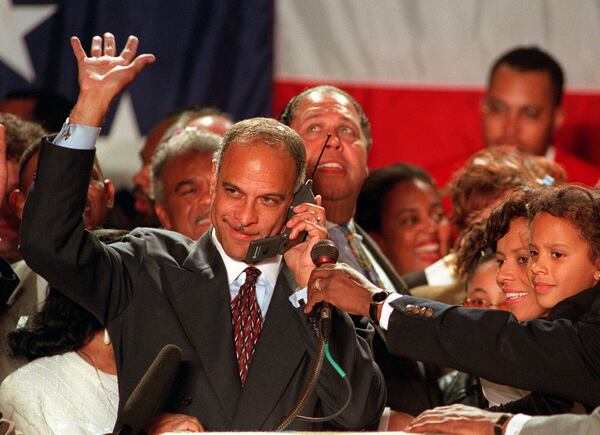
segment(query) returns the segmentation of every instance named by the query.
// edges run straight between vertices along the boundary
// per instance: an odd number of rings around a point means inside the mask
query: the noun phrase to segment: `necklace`
[[[86,352],[80,349],[75,352],[82,358],[82,359],[88,363],[94,368],[100,389],[101,389],[106,400],[108,407],[115,416],[117,415],[117,410],[114,403],[118,403],[119,398],[118,395],[118,388],[115,394],[115,388],[111,389],[106,388],[103,382],[102,377],[98,368],[92,357]],[[108,378],[111,383],[117,383],[116,376],[114,380],[111,375],[106,375],[111,377]]]

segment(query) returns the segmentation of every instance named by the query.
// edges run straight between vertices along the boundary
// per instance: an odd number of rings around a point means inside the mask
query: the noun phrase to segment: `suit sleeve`
[[[562,319],[554,321],[536,320],[520,323],[508,312],[493,310],[469,309],[406,296],[394,300],[391,304],[394,309],[387,328],[387,343],[391,352],[414,359],[455,368],[495,382],[525,389],[553,394],[596,407],[600,402],[600,398],[597,393],[600,389],[600,316],[590,314],[577,323]]]
[[[352,400],[348,407],[339,417],[332,421],[329,425],[347,430],[357,430],[365,428],[376,428],[380,417],[384,409],[386,397],[385,385],[383,377],[373,358],[370,346],[365,338],[357,336],[354,324],[348,315],[338,310],[334,310],[332,334],[329,344],[330,351],[334,359],[346,373],[352,389]],[[323,403],[323,415],[331,414],[339,410],[343,405],[347,397],[344,381],[325,358],[322,370],[316,390]],[[371,336],[376,332],[372,326],[368,324],[368,329],[364,330],[361,334]]]
[[[582,415],[568,414],[545,417],[534,417],[528,420],[520,431],[519,435],[543,435],[551,433],[561,434],[565,434],[569,433],[583,435],[590,434],[588,435],[597,434],[600,426],[600,408],[596,408],[592,414],[588,415]]]
[[[87,199],[87,190],[94,159],[94,150],[74,150],[54,145],[47,140],[42,143],[37,172],[33,188],[28,195],[24,211],[21,232],[21,251],[28,265],[56,288],[94,314],[103,324],[107,324],[130,300],[131,281],[135,278],[135,269],[143,244],[134,242],[124,245],[121,251],[105,246],[91,233],[85,230],[82,215]]]

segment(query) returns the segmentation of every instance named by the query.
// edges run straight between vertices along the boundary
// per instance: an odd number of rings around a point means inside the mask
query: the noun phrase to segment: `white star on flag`
[[[131,178],[133,174],[141,165],[138,153],[144,142],[144,138],[140,132],[132,100],[128,92],[121,96],[108,136],[100,136],[97,142],[96,153],[105,176],[113,181],[114,184],[120,188],[131,187]]]
[[[11,0],[0,0],[0,61],[6,65],[24,78],[30,83],[34,81],[36,77],[35,73],[25,39],[26,35],[55,13],[58,7],[57,5],[13,5]]]

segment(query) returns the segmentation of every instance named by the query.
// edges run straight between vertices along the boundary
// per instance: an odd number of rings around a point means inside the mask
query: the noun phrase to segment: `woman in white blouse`
[[[30,362],[8,376],[0,386],[0,410],[5,418],[14,421],[17,429],[27,434],[88,434],[111,433],[116,420],[118,405],[118,386],[113,352],[108,335],[100,324],[92,315],[52,288],[43,309],[29,321],[27,326],[9,334],[9,344],[15,356],[25,356]]]

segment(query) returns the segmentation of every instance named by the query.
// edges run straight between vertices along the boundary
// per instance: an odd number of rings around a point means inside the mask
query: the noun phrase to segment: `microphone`
[[[170,391],[176,375],[182,356],[182,351],[177,345],[168,344],[163,347],[147,370],[122,408],[115,425],[116,431],[112,434],[129,435],[136,435],[142,433],[144,429],[158,413]]]
[[[335,244],[331,240],[325,239],[317,242],[311,250],[311,259],[317,268],[324,264],[336,264],[339,254],[339,252]],[[321,335],[322,334],[325,340],[328,340],[331,334],[332,325],[331,314],[332,316],[331,305],[327,302],[324,301],[319,303],[317,309],[319,314]]]

